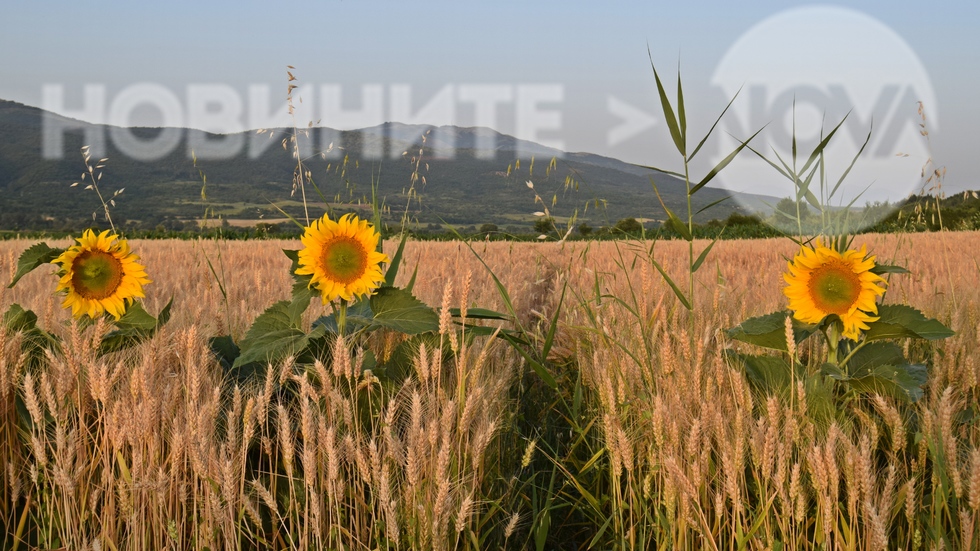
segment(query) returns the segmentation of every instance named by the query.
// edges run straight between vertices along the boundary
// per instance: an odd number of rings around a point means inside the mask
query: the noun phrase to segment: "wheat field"
[[[908,407],[880,395],[849,401],[828,416],[812,404],[802,381],[789,399],[753,391],[740,367],[725,360],[724,349],[751,350],[726,338],[725,331],[746,318],[785,308],[782,275],[796,247],[789,240],[719,241],[697,275],[693,322],[649,260],[651,255],[679,279],[686,273],[687,245],[681,242],[492,243],[408,242],[398,281],[403,286],[417,269],[414,294],[441,314],[438,350],[422,348],[415,353],[413,371],[395,385],[383,384],[363,367],[364,354],[341,355],[307,366],[288,360],[267,368],[262,378],[237,384],[208,352],[207,338],[226,333],[239,340],[259,313],[291,292],[290,261],[279,249],[298,249],[299,241],[132,241],[152,280],[143,305],[156,313],[173,297],[173,318],[152,340],[131,351],[96,357],[94,342],[103,326],[78,330],[54,293],[53,268],[36,270],[12,289],[0,290],[0,309],[16,303],[37,312],[40,325],[63,337],[64,355],[33,369],[20,353],[21,335],[0,332],[0,523],[7,531],[3,548],[76,549],[867,549],[972,549],[980,547],[980,414],[978,403],[980,332],[980,232],[857,236],[883,262],[907,266],[913,274],[891,276],[885,301],[913,305],[958,332],[935,347],[905,344],[908,354],[931,365],[924,399]],[[523,357],[499,339],[468,336],[448,320],[450,307],[505,309],[506,304],[478,254],[506,288],[519,320],[540,343],[549,339],[547,368],[558,383],[553,389],[542,383]],[[0,273],[9,280],[28,241],[0,241]],[[398,336],[372,335],[370,347],[379,358],[390,352]],[[326,312],[314,301],[306,323]],[[552,318],[559,320],[552,340],[547,336]]]

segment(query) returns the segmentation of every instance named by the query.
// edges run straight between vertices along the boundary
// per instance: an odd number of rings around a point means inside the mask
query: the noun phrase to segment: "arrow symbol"
[[[623,142],[654,126],[657,121],[655,117],[611,95],[607,99],[607,109],[613,115],[625,121],[613,128],[607,133],[607,143],[611,147]]]

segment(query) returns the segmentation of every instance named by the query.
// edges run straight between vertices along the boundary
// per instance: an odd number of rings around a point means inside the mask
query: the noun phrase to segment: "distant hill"
[[[412,202],[412,216],[422,224],[445,222],[460,225],[500,224],[531,227],[534,211],[543,210],[525,184],[529,178],[554,216],[564,217],[579,209],[579,218],[597,227],[628,217],[658,221],[665,217],[649,182],[654,179],[667,206],[682,212],[686,210],[683,181],[613,159],[586,153],[565,153],[483,128],[442,127],[426,135],[417,191],[422,207]],[[162,219],[199,219],[208,205],[224,217],[250,219],[283,217],[272,202],[295,217],[303,213],[298,194],[291,197],[294,159],[280,144],[290,132],[273,129],[272,144],[253,160],[247,153],[247,147],[236,157],[224,160],[202,160],[196,169],[186,149],[189,136],[221,139],[196,130],[183,130],[181,144],[163,158],[144,162],[128,158],[106,137],[108,163],[101,186],[106,194],[123,187],[126,192],[118,198],[114,216],[151,225]],[[71,187],[84,169],[79,151],[83,143],[83,130],[65,132],[63,160],[44,160],[41,154],[43,110],[0,99],[0,229],[28,229],[44,220],[85,219],[100,207],[93,192]],[[328,201],[349,202],[369,199],[372,180],[378,182],[379,192],[395,219],[405,210],[413,167],[411,159],[422,146],[420,137],[429,127],[388,123],[359,131],[335,132],[334,159],[316,156],[306,161],[312,177]],[[749,210],[730,199],[699,214],[698,220],[718,219]],[[730,194],[724,189],[705,188],[694,197],[696,210]],[[136,128],[128,130],[143,140],[161,133],[162,128]],[[452,143],[456,151],[452,159],[435,159],[434,152]],[[322,200],[308,187],[307,196],[317,215],[322,212]],[[741,203],[762,206],[760,198],[773,203],[775,199],[743,195]],[[383,160],[362,160],[366,152],[384,151]],[[198,169],[207,174],[207,201],[202,200],[202,183]],[[300,140],[320,141],[319,128]],[[496,142],[491,152],[484,145],[488,135]],[[561,155],[554,169],[548,170],[551,158]],[[251,132],[244,140],[268,139]],[[329,143],[315,143],[314,151],[326,149]]]

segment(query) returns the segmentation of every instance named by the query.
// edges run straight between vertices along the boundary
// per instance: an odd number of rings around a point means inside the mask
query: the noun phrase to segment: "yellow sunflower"
[[[144,267],[137,262],[138,256],[130,252],[128,242],[107,230],[97,234],[91,230],[86,230],[80,238],[76,238],[77,243],[63,252],[53,263],[60,265],[60,280],[57,291],[67,293],[62,307],[72,307],[72,315],[77,319],[84,315],[94,319],[108,312],[117,320],[124,314],[127,304],[144,295],[142,286],[151,282],[148,278]]]
[[[868,330],[868,322],[876,321],[877,307],[876,298],[884,293],[884,288],[877,285],[885,280],[870,271],[875,265],[873,256],[867,257],[865,245],[860,251],[848,250],[842,253],[827,247],[817,240],[815,248],[804,247],[788,265],[789,272],[783,275],[788,286],[783,289],[795,318],[805,323],[817,324],[830,314],[836,314],[843,324],[842,336],[857,341],[861,330]]]
[[[348,213],[335,222],[325,215],[305,229],[302,241],[305,248],[299,251],[299,266],[296,275],[312,275],[310,286],[319,289],[324,304],[339,298],[350,301],[357,297],[371,294],[385,280],[379,264],[390,262],[387,256],[376,251],[380,235],[368,222]]]

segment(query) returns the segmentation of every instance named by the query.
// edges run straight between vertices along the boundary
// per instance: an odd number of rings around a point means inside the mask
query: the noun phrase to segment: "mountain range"
[[[307,173],[319,192],[303,179],[311,216],[322,214],[324,199],[334,207],[370,202],[372,182],[394,220],[407,211],[420,224],[528,226],[535,220],[534,212],[546,210],[561,221],[577,211],[578,219],[598,227],[628,217],[651,221],[666,218],[650,182],[655,183],[665,204],[676,212],[686,212],[685,185],[677,178],[607,157],[586,153],[566,153],[484,128],[434,127],[391,123],[351,132],[316,128],[298,130],[301,152],[318,152],[303,160]],[[197,220],[209,215],[251,220],[283,218],[283,211],[296,218],[305,215],[300,190],[294,190],[293,129],[276,129],[225,136],[188,129],[136,128],[122,129],[74,121],[23,104],[0,100],[0,229],[26,229],[43,221],[91,218],[102,206],[96,194],[82,185],[71,187],[85,168],[80,152],[87,131],[105,137],[105,158],[99,189],[107,199],[119,188],[125,191],[116,197],[112,217],[150,225],[162,219]],[[150,160],[136,160],[122,151],[111,136],[120,130],[147,142],[167,131],[179,130],[180,141],[170,152]],[[735,212],[744,214],[776,202],[774,198],[740,194],[737,201],[726,200],[699,213],[698,220],[722,219]],[[187,144],[211,144],[238,139],[245,145],[236,156],[219,160],[200,158],[195,165]],[[42,153],[43,125],[52,121],[76,127],[62,132],[61,159],[47,159]],[[693,197],[695,211],[732,194],[724,189],[706,187]],[[450,158],[437,158],[451,145],[453,154]],[[254,146],[267,143],[257,156]]]

